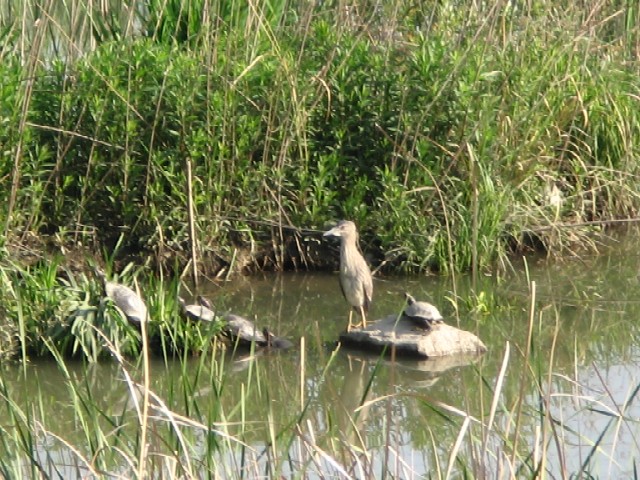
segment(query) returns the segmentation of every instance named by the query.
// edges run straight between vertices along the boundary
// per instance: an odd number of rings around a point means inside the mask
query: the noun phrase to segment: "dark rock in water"
[[[386,349],[389,355],[394,347],[397,356],[401,356],[426,359],[430,358],[464,354],[482,354],[488,349],[479,338],[473,334],[443,323],[435,324],[428,330],[417,330],[415,324],[404,316],[391,315],[372,323],[363,329],[356,329],[349,332],[343,332],[340,336],[340,340],[344,345],[365,350],[379,352]]]

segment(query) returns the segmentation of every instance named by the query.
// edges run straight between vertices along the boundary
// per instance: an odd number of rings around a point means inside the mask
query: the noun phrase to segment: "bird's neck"
[[[340,249],[341,263],[347,269],[354,261],[356,259],[362,256],[354,240],[348,242],[343,242]]]

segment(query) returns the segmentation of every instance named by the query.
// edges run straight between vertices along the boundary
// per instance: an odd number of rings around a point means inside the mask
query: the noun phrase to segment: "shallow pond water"
[[[444,477],[449,467],[453,479],[466,474],[496,478],[531,478],[540,459],[550,478],[576,477],[621,478],[632,476],[640,447],[640,411],[637,398],[640,382],[638,328],[638,258],[630,242],[608,250],[607,254],[554,262],[542,260],[519,265],[501,278],[483,275],[473,284],[470,277],[379,277],[375,283],[373,318],[401,311],[404,291],[438,304],[448,322],[478,334],[490,349],[481,359],[449,362],[392,360],[336,347],[335,340],[346,324],[348,310],[339,290],[336,274],[290,274],[243,278],[221,285],[209,284],[203,291],[220,308],[250,317],[297,344],[289,351],[243,355],[217,354],[194,358],[151,361],[151,389],[168,411],[203,422],[192,429],[192,459],[203,473],[214,462],[216,472],[240,478],[269,477],[273,475],[317,477],[403,478]],[[135,421],[135,400],[118,363],[108,361],[93,365],[69,362],[65,373],[55,362],[34,361],[26,367],[4,367],[0,420],[4,426],[13,425],[6,402],[15,402],[42,424],[35,454],[54,477],[71,478],[77,475],[79,462],[70,447],[88,443],[83,422],[113,423],[113,432]],[[77,396],[69,385],[77,385],[99,408],[102,418],[82,418]],[[527,342],[531,313],[531,281],[536,283],[531,342]],[[210,439],[212,430],[222,446],[211,460]],[[157,438],[150,434],[150,451],[167,449]],[[448,463],[458,440],[457,462]],[[284,445],[278,442],[293,431],[298,432]],[[498,391],[495,415],[491,415],[496,385]],[[155,409],[155,416],[163,417],[163,409]]]

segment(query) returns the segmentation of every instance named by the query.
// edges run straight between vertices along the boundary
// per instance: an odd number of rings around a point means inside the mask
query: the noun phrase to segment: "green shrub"
[[[148,14],[138,17],[146,37],[122,38],[113,26],[114,43],[101,33],[99,46],[78,59],[61,57],[36,66],[29,82],[15,49],[3,49],[1,104],[2,174],[4,190],[19,186],[8,229],[66,236],[71,232],[90,233],[110,251],[124,237],[122,253],[155,253],[161,258],[186,263],[189,250],[186,165],[192,163],[198,254],[221,263],[232,263],[240,249],[249,253],[239,265],[284,268],[291,257],[307,255],[299,246],[300,232],[323,228],[327,222],[345,216],[358,223],[366,251],[390,267],[414,272],[427,269],[454,270],[489,266],[529,240],[553,252],[587,239],[588,229],[564,229],[563,224],[581,225],[635,215],[640,204],[634,184],[638,146],[638,71],[625,60],[638,29],[631,11],[623,23],[607,9],[557,11],[538,6],[529,10],[453,8],[448,3],[423,7],[380,5],[368,13],[329,2],[313,7],[266,1],[258,10],[233,3],[150,3]],[[574,30],[588,18],[602,22],[588,33]],[[206,22],[208,7],[218,14],[216,22]],[[321,256],[313,256],[306,264],[327,264]]]

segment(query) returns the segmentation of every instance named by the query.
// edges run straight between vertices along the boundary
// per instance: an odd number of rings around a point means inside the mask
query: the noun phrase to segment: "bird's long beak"
[[[336,227],[333,228],[323,233],[323,237],[332,236],[340,236],[337,233]]]

